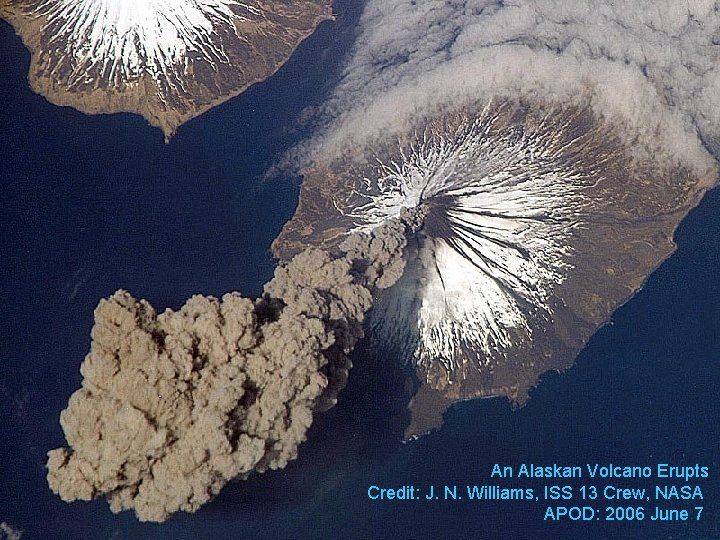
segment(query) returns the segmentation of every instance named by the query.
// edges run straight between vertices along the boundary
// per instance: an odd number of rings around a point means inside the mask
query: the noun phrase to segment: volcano
[[[300,42],[312,33],[320,22],[332,18],[329,0],[256,1],[219,0],[10,0],[0,7],[0,16],[10,21],[32,53],[29,77],[33,89],[57,105],[68,105],[87,113],[109,113],[123,111],[141,114],[153,125],[161,128],[168,140],[181,124],[238,94],[254,83],[266,79],[285,63]]]
[[[607,321],[613,311],[640,288],[646,278],[675,248],[672,238],[675,227],[714,180],[714,175],[701,176],[680,165],[639,159],[630,145],[616,135],[617,127],[582,106],[554,107],[528,101],[495,99],[416,120],[399,133],[388,133],[365,148],[350,147],[333,160],[306,169],[298,211],[273,246],[282,259],[308,244],[330,248],[352,231],[372,230],[409,208],[421,208],[425,223],[409,242],[405,273],[395,286],[380,294],[367,325],[372,343],[409,365],[420,386],[411,404],[412,420],[406,435],[415,437],[437,426],[446,407],[455,401],[503,395],[522,405],[543,371],[567,369],[595,330]]]

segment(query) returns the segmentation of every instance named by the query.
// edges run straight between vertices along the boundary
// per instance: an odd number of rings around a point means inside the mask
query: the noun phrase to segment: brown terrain
[[[463,369],[450,373],[441,361],[417,365],[409,376],[418,381],[419,387],[409,405],[411,417],[405,432],[407,439],[418,436],[442,425],[442,413],[454,402],[478,398],[504,396],[517,406],[523,405],[543,372],[568,369],[590,337],[611,317],[612,313],[642,287],[646,279],[676,248],[673,237],[676,227],[716,181],[716,172],[701,176],[684,167],[632,159],[629,148],[613,135],[612,126],[603,125],[587,110],[556,111],[558,125],[568,119],[572,120],[566,136],[568,142],[580,134],[583,142],[582,152],[566,158],[583,176],[583,206],[571,210],[582,224],[574,228],[570,241],[572,253],[567,262],[570,266],[564,281],[555,287],[549,299],[551,311],[544,313],[526,305],[532,337],[516,335],[511,349],[497,350],[490,359],[468,347],[460,347],[465,358],[456,359]],[[353,227],[353,219],[347,215],[357,208],[358,202],[351,193],[360,188],[363,179],[377,177],[377,158],[386,163],[401,159],[398,150],[412,135],[393,133],[374,143],[371,156],[352,150],[328,163],[305,169],[298,209],[273,245],[274,254],[284,261],[309,244],[329,249],[338,244]],[[503,121],[530,130],[537,118],[531,106],[522,112],[515,108]],[[404,277],[384,295],[404,287],[396,296],[403,297],[414,294],[412,273],[418,270],[409,259]],[[435,235],[426,220],[425,227],[415,234],[426,239]],[[431,131],[446,120],[431,121]],[[398,323],[393,329],[393,335],[404,331]],[[388,361],[407,362],[409,358],[388,358]],[[407,257],[413,258],[411,238]],[[461,115],[473,115],[472,110],[464,110]],[[427,125],[414,128],[421,132]],[[384,301],[382,294],[375,303]]]
[[[127,112],[140,114],[152,125],[162,129],[167,142],[183,123],[240,94],[253,84],[265,80],[279,69],[303,40],[313,33],[321,22],[332,19],[331,0],[248,0],[254,11],[248,10],[234,20],[234,28],[217,29],[212,38],[214,47],[224,52],[223,62],[210,63],[200,56],[185,59],[186,66],[178,66],[161,76],[148,70],[130,80],[108,80],[99,73],[87,73],[79,80],[73,74],[73,58],[67,49],[71,45],[59,31],[64,21],[50,20],[36,10],[43,4],[42,0],[0,0],[0,16],[12,24],[32,55],[28,78],[33,90],[44,96],[53,104],[72,107],[88,114]]]

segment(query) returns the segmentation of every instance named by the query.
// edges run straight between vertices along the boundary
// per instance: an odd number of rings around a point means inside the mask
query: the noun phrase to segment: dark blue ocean
[[[525,408],[514,412],[504,399],[469,402],[452,407],[441,430],[412,443],[401,443],[401,415],[405,402],[398,359],[370,357],[361,347],[354,357],[356,366],[336,408],[317,419],[297,459],[288,468],[229,485],[214,502],[192,515],[179,514],[163,525],[139,524],[131,513],[111,514],[104,500],[67,505],[47,488],[44,466],[48,450],[66,444],[57,417],[80,382],[79,366],[88,349],[93,310],[99,299],[122,287],[160,308],[178,307],[193,293],[220,295],[232,289],[256,296],[275,268],[269,245],[295,210],[299,178],[262,179],[266,170],[290,147],[306,134],[299,119],[304,108],[321,103],[338,77],[338,66],[352,41],[358,2],[337,2],[338,22],[324,24],[274,77],[181,128],[170,144],[140,117],[123,114],[91,117],[51,105],[27,88],[28,54],[7,23],[0,23],[0,514],[0,520],[25,531],[22,539],[459,539],[482,538],[545,539],[720,539],[720,191],[711,191],[676,231],[678,251],[650,277],[645,287],[596,334],[570,371],[546,375]],[[425,501],[373,501],[367,497],[368,487],[431,486],[489,484],[516,486],[518,480],[490,480],[492,464],[655,465],[662,463],[709,466],[710,477],[700,481],[704,500],[667,503],[673,508],[705,507],[700,520],[679,523],[637,522],[551,522],[543,518],[549,502]],[[596,481],[587,483],[652,489],[658,481]],[[597,508],[630,504],[595,502]],[[523,482],[540,491],[541,481]]]

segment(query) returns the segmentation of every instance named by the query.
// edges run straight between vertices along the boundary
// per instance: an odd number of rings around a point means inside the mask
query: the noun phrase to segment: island
[[[0,3],[0,17],[11,23],[32,54],[29,75],[30,87],[56,105],[69,106],[89,114],[127,112],[140,114],[152,125],[162,129],[167,142],[182,124],[239,94],[255,83],[266,79],[279,69],[303,40],[313,33],[321,22],[332,19],[331,0],[172,0],[137,2],[117,0],[7,0]]]
[[[372,230],[408,208],[423,207],[424,223],[407,243],[405,273],[392,288],[379,292],[365,328],[373,349],[383,351],[387,362],[403,362],[416,382],[416,391],[409,404],[411,417],[404,436],[413,438],[441,426],[443,413],[453,402],[504,395],[516,405],[523,405],[544,371],[568,369],[593,333],[608,321],[613,312],[641,288],[649,274],[676,249],[672,235],[682,219],[716,181],[717,170],[696,169],[671,160],[651,159],[637,149],[642,141],[619,137],[620,128],[581,104],[565,106],[499,96],[495,100],[445,108],[387,130],[365,147],[350,144],[326,161],[314,160],[305,168],[298,209],[272,246],[279,259],[286,260],[311,244],[332,251],[351,231]]]

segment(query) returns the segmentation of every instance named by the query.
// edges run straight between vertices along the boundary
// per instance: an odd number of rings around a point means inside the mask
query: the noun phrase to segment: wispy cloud
[[[5,522],[0,522],[0,540],[20,540],[22,536],[23,531],[17,529],[11,526]]]
[[[534,98],[553,106],[584,101],[600,116],[617,124],[629,140],[639,140],[638,151],[651,158],[661,151],[668,160],[704,169],[711,163],[703,144],[718,156],[720,144],[720,8],[714,1],[696,0],[626,1],[502,0],[369,0],[361,18],[359,36],[348,59],[343,78],[323,112],[324,126],[311,144],[315,159],[333,156],[338,149],[363,144],[389,129],[403,130],[411,118],[431,114],[439,107],[498,96]]]

